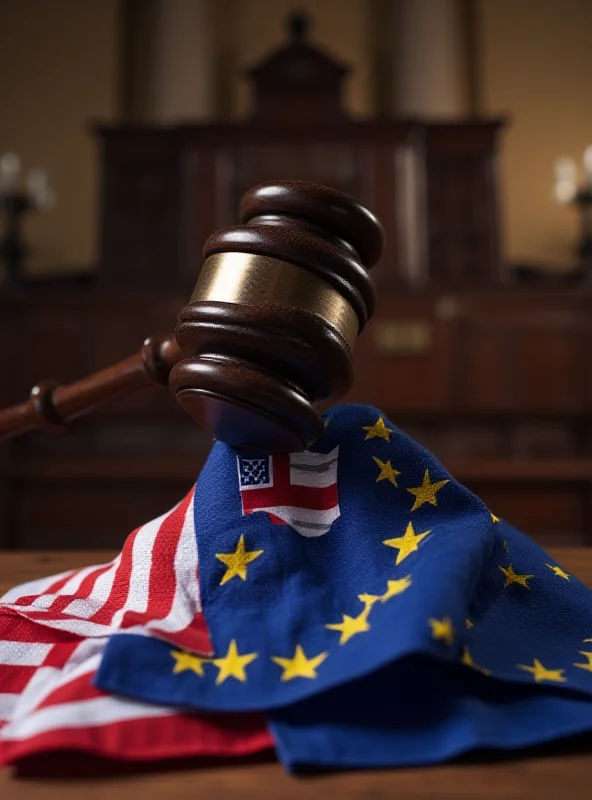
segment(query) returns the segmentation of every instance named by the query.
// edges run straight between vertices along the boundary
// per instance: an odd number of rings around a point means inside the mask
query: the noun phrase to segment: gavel
[[[353,346],[375,309],[375,290],[368,271],[379,260],[384,244],[384,231],[375,216],[351,197],[330,187],[299,181],[279,181],[256,185],[245,193],[239,205],[239,225],[213,232],[204,245],[204,262],[191,300],[180,312],[173,336],[147,338],[140,352],[115,365],[67,386],[44,380],[32,388],[28,400],[0,412],[0,438],[8,438],[39,428],[61,432],[75,419],[152,384],[169,386],[183,409],[215,439],[240,449],[277,453],[298,452],[308,448],[322,436],[323,424],[318,404],[335,402],[349,390],[353,381]]]

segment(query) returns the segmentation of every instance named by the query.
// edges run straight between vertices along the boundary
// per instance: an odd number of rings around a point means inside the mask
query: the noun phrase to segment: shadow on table
[[[137,775],[164,774],[168,772],[243,766],[268,765],[277,761],[272,751],[241,758],[184,758],[155,762],[119,762],[76,751],[61,751],[54,753],[45,753],[25,758],[13,768],[13,775],[20,779],[54,779],[99,778],[106,779]],[[473,766],[514,763],[529,759],[552,759],[582,754],[590,754],[592,750],[592,734],[586,734],[550,744],[535,746],[514,751],[489,750],[473,752],[445,763],[460,766],[464,764]],[[304,778],[316,775],[327,770],[310,769],[300,770],[299,777]]]

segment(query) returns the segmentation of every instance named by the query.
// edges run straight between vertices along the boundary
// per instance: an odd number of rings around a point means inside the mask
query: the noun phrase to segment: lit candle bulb
[[[7,192],[15,190],[19,183],[21,167],[20,160],[14,153],[6,153],[0,157],[0,191]]]
[[[554,194],[557,201],[562,204],[567,204],[573,200],[577,192],[577,169],[574,159],[567,157],[561,157],[556,160],[554,164]]]

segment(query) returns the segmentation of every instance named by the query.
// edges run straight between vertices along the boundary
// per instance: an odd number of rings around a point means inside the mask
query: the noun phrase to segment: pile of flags
[[[286,769],[394,766],[436,763],[477,748],[514,749],[592,730],[592,593],[525,535],[494,515],[477,497],[457,482],[431,454],[395,427],[379,410],[368,406],[344,405],[326,413],[324,438],[308,452],[284,456],[240,452],[216,442],[194,488],[173,510],[133,531],[115,561],[42,579],[12,589],[0,601],[0,764],[46,750],[79,749],[113,759],[153,760],[192,756],[242,756],[273,749]]]

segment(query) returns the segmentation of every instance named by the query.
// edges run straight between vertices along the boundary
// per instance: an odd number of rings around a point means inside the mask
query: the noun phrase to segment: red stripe
[[[64,576],[48,586],[41,594],[24,596],[18,598],[14,603],[21,605],[28,605],[41,596],[58,592],[69,580],[81,570],[72,570]]]
[[[9,694],[22,692],[26,687],[38,668],[33,666],[9,665],[3,664],[0,667],[0,694]]]
[[[7,608],[0,608],[0,642],[30,642],[42,644],[50,644],[61,641],[70,641],[76,635],[66,631],[51,629],[45,626],[39,625],[27,618],[31,612],[26,612],[27,616],[13,609]]]
[[[172,514],[164,520],[156,536],[152,553],[152,566],[150,571],[147,608],[145,612],[127,611],[123,617],[120,628],[125,629],[137,626],[148,627],[152,634],[178,646],[200,654],[208,656],[213,654],[213,648],[205,619],[202,613],[196,614],[191,624],[181,631],[170,632],[158,629],[158,620],[166,618],[172,610],[177,586],[177,576],[175,572],[175,560],[179,542],[193,496],[193,489]]]
[[[75,597],[76,595],[68,594],[56,597],[52,602],[47,608],[53,612],[58,613],[63,611],[66,607]]]
[[[286,526],[287,524],[284,520],[278,517],[272,513],[268,512],[267,515],[269,519],[273,524],[278,525],[282,525]]]
[[[52,691],[35,709],[40,709],[65,703],[77,702],[106,695],[105,693],[91,685],[95,674],[94,670],[87,673],[79,676]]]
[[[158,531],[153,545],[148,588],[148,600],[146,611],[141,614],[126,612],[122,619],[120,628],[126,628],[139,623],[142,618],[146,621],[165,618],[171,610],[173,604],[177,582],[174,565],[175,557],[179,540],[183,527],[187,510],[193,496],[191,491],[173,512],[164,519]]]
[[[258,510],[286,506],[321,511],[330,510],[338,505],[337,483],[324,487],[290,486],[286,489],[277,487],[242,491],[241,496],[244,515]]]
[[[68,729],[63,728],[36,735],[24,741],[0,741],[0,764],[10,763],[39,752],[61,750],[78,750],[113,759],[133,761],[179,758],[195,756],[243,756],[273,748],[274,743],[263,716],[258,714],[226,715],[219,714],[210,716],[184,715],[173,715],[118,722],[100,726]]]
[[[172,633],[168,631],[159,631],[157,626],[148,628],[150,634],[157,638],[161,638],[179,648],[201,655],[210,657],[214,655],[214,649],[211,641],[210,634],[204,615],[199,611],[195,616],[193,622],[188,626],[180,631]]]
[[[116,611],[124,606],[128,596],[133,562],[132,556],[134,542],[141,529],[140,527],[130,534],[125,543],[122,552],[121,557],[109,595],[102,607],[90,618],[90,621],[100,624],[109,625]]]
[[[88,598],[94,588],[96,582],[99,577],[111,568],[111,563],[95,569],[84,578],[79,587],[74,593],[60,596],[55,599],[49,607],[53,611],[62,611],[75,599],[79,599],[83,600]]]
[[[54,645],[43,661],[43,666],[56,668],[60,669],[64,667],[80,643],[78,637],[75,641],[65,642]]]
[[[46,611],[38,609],[34,609],[24,608],[22,611],[17,609],[9,609],[14,611],[24,619],[34,621],[38,620],[42,622],[71,621],[77,621],[83,623],[89,621],[75,615],[51,611]]]

